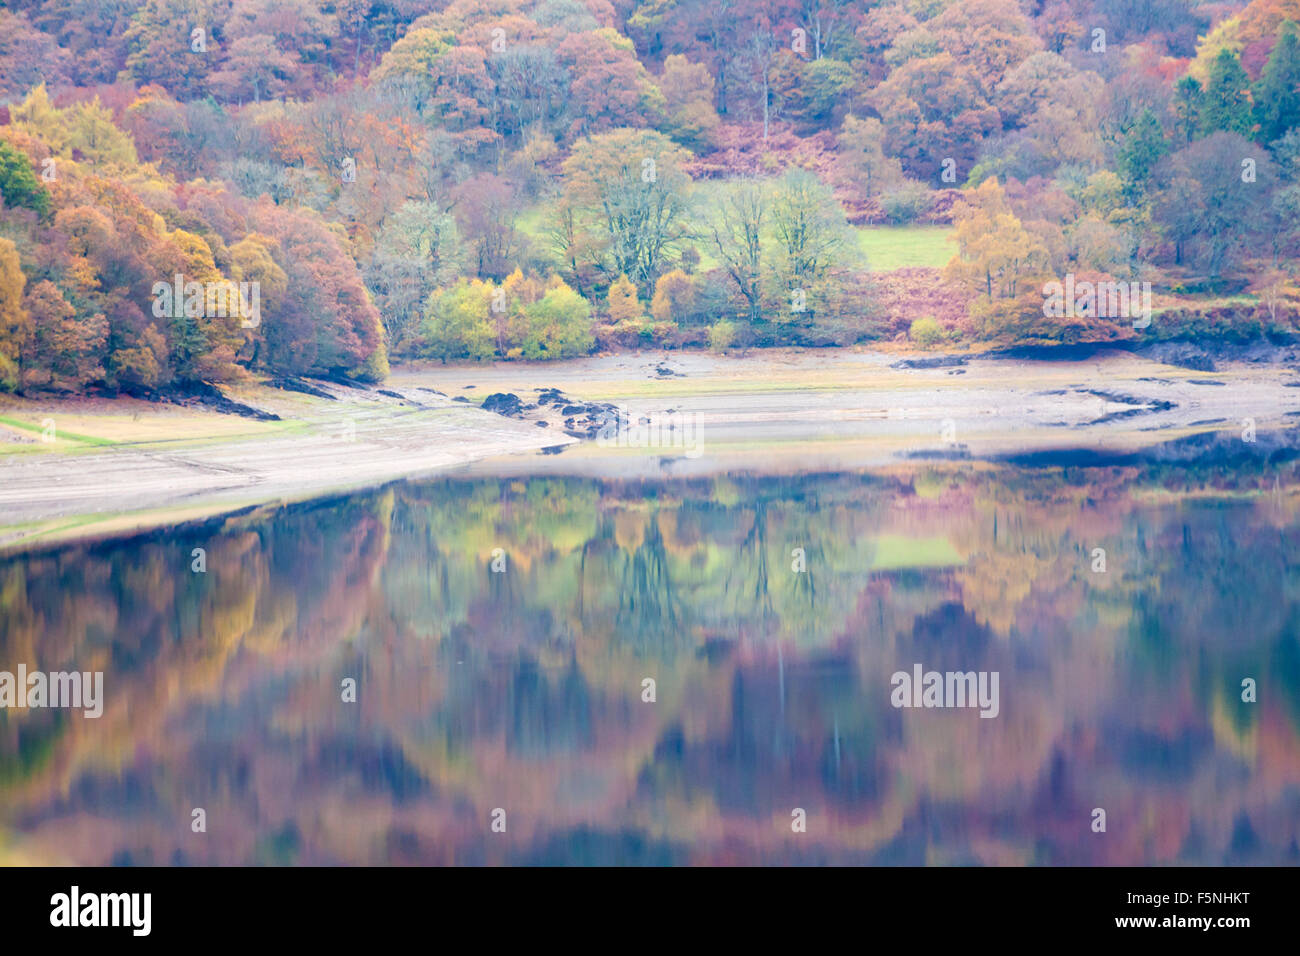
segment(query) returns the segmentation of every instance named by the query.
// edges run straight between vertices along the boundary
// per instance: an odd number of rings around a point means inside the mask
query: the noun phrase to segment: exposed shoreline
[[[1260,435],[1291,428],[1300,412],[1300,374],[1278,364],[1222,362],[1214,373],[1169,366],[1118,349],[1067,362],[983,357],[931,368],[894,367],[901,360],[934,357],[836,348],[832,350],[767,350],[742,356],[659,352],[607,355],[566,362],[402,367],[380,389],[352,389],[317,382],[333,399],[262,386],[228,390],[231,398],[281,417],[272,422],[130,400],[4,401],[0,410],[0,549],[143,530],[265,505],[277,505],[458,469],[477,474],[557,473],[600,476],[654,477],[745,470],[772,472],[902,466],[941,460],[987,461],[1080,448],[1119,454],[1207,431],[1240,437],[1250,422]],[[616,447],[564,433],[594,434],[589,420],[573,410],[589,403],[618,406],[631,421],[667,421],[662,447]],[[492,392],[517,395],[523,408],[511,417],[475,407]],[[543,389],[555,389],[566,401],[534,408]],[[681,442],[683,424],[696,431],[696,449]],[[55,441],[41,442],[41,425],[53,421]]]

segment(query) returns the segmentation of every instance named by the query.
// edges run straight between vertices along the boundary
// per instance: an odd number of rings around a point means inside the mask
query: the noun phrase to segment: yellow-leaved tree
[[[964,283],[974,292],[990,300],[1015,298],[1023,291],[1026,281],[1041,276],[1048,266],[1047,250],[1041,241],[1027,231],[1009,206],[1003,189],[995,177],[986,180],[953,209],[957,252],[946,268],[947,275]]]
[[[0,238],[0,390],[11,391],[21,385],[21,358],[30,332],[29,317],[23,303],[25,277],[21,270],[19,256],[16,245],[10,239]]]
[[[945,275],[966,285],[975,297],[972,310],[977,319],[982,337],[989,339],[1019,338],[1025,323],[1043,322],[1041,285],[1049,270],[1049,253],[1042,241],[1027,230],[1009,206],[1004,190],[994,176],[967,193],[954,209],[953,218],[957,251],[945,269]]]
[[[644,320],[645,312],[638,298],[636,287],[625,274],[621,274],[609,287],[606,298],[606,311],[610,321],[616,325],[626,323],[637,324]]]

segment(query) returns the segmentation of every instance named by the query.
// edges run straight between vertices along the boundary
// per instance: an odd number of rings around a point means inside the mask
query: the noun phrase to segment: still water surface
[[[933,465],[886,472],[654,482],[549,478],[440,479],[151,535],[0,558],[0,667],[105,672],[103,717],[50,710],[0,710],[0,862],[119,864],[539,863],[543,864],[798,863],[953,864],[1300,863],[1300,490],[1290,465],[1210,469],[1138,467],[1073,469]],[[897,709],[890,702],[892,673],[924,669],[999,673],[999,716],[983,720],[976,709]],[[1241,701],[1244,679],[1257,682],[1257,703]],[[193,809],[206,811],[206,833],[192,832]],[[806,832],[791,831],[794,809],[806,812]],[[194,548],[205,549],[206,572],[193,572]],[[1094,832],[1095,808],[1106,810],[1106,832]],[[346,679],[356,680],[356,703],[343,701]]]

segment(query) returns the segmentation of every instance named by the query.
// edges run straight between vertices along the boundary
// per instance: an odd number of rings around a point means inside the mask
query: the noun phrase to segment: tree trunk
[[[765,66],[763,77],[763,138],[765,142],[768,138],[769,132],[769,81],[767,68]]]

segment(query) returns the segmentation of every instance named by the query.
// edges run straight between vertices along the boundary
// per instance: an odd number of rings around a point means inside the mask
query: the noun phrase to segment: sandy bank
[[[240,390],[239,400],[281,415],[280,422],[257,422],[211,412],[123,401],[23,404],[0,409],[10,441],[0,445],[0,547],[37,540],[132,530],[266,503],[294,501],[431,472],[480,457],[527,453],[575,441],[570,437],[429,393],[413,392],[407,399],[325,386],[338,400],[330,401],[267,388]],[[41,441],[42,432],[15,427],[14,422],[54,423],[54,442]]]
[[[1166,366],[1122,352],[1071,362],[978,359],[952,368],[893,367],[905,356],[846,350],[803,352],[772,350],[735,358],[688,352],[604,356],[564,363],[409,367],[397,370],[381,391],[322,386],[334,400],[264,387],[236,389],[231,397],[282,417],[278,422],[260,422],[204,411],[130,401],[26,402],[12,399],[0,408],[0,547],[143,528],[256,505],[298,500],[461,466],[483,473],[555,472],[632,475],[693,474],[742,469],[770,471],[895,466],[925,459],[973,460],[1060,448],[1133,449],[1198,432],[1288,429],[1300,413],[1300,375],[1283,366],[1234,364],[1209,373]],[[625,411],[628,423],[664,423],[651,448],[575,439],[564,430],[582,430],[568,401],[528,409],[550,387],[577,403],[609,403]],[[524,407],[519,417],[505,417],[476,407],[493,392],[514,393]]]

